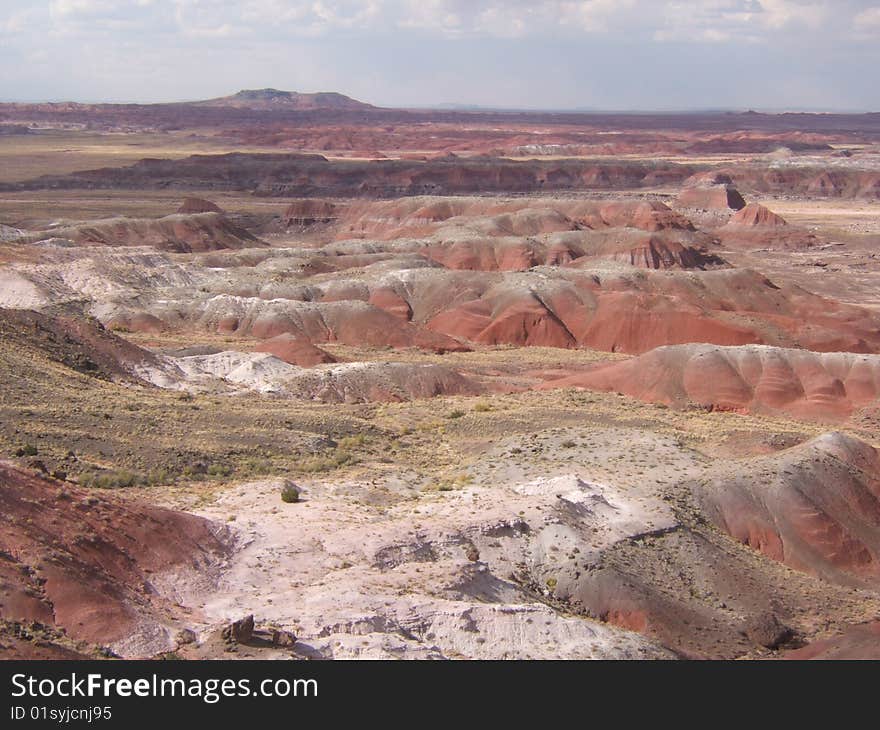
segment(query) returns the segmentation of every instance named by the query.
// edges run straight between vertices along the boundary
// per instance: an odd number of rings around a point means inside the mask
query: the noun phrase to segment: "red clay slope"
[[[784,659],[805,660],[880,660],[880,621],[871,623],[852,626],[840,635],[810,643],[806,646],[785,653]]]
[[[601,366],[597,369],[545,384],[541,388],[574,387],[623,393],[641,400],[677,406],[693,404],[714,409],[747,412],[783,413],[800,418],[837,421],[846,419],[856,410],[873,402],[880,396],[880,356],[845,353],[817,353],[809,351],[762,346],[722,347],[704,344],[693,344],[658,348],[636,358]]]
[[[288,363],[302,367],[309,367],[319,364],[336,362],[336,358],[325,351],[317,347],[307,340],[296,337],[288,333],[283,333],[267,340],[253,349],[258,352],[264,352],[269,353]]]
[[[508,344],[564,347],[585,346],[608,351],[640,353],[662,345],[704,342],[726,345],[757,343],[800,346],[820,351],[839,350],[870,353],[880,349],[880,318],[874,313],[819,297],[796,287],[779,288],[754,271],[742,269],[699,272],[641,272],[637,275],[561,271],[532,279],[512,280],[491,286],[474,296],[474,280],[463,280],[464,290],[460,292],[452,281],[445,289],[432,291],[433,306],[426,308],[437,312],[427,323],[429,329],[482,344]],[[423,308],[416,289],[406,293],[413,312]]]
[[[12,309],[0,309],[0,341],[4,346],[36,351],[51,360],[82,373],[109,380],[136,380],[132,372],[133,366],[157,362],[155,355],[123,339],[103,328],[97,320],[60,312],[40,312]]]
[[[751,203],[736,214],[724,225],[717,229],[715,233],[724,247],[740,247],[747,246],[751,248],[781,249],[804,248],[814,245],[818,240],[816,236],[807,230],[796,226],[789,225],[785,219],[762,205],[755,203]]]
[[[355,346],[390,346],[396,348],[414,347],[438,351],[467,351],[469,347],[450,337],[403,320],[393,313],[362,301],[326,301],[318,303],[280,300],[269,301],[220,296],[211,299],[195,316],[198,328],[227,335],[250,336],[266,340],[285,333],[313,343],[334,342]]]
[[[175,606],[158,595],[152,583],[161,572],[178,569],[199,570],[226,554],[225,530],[199,517],[106,496],[96,497],[70,485],[38,478],[22,471],[7,462],[0,462],[0,618],[23,622],[36,621],[63,629],[70,637],[106,646],[137,634],[152,635],[173,622]]]
[[[826,434],[784,452],[743,462],[735,467],[723,467],[694,483],[692,490],[701,509],[710,521],[739,541],[792,568],[839,583],[880,586],[880,454],[868,444],[850,436],[835,432]]]
[[[750,203],[732,216],[727,225],[732,227],[736,226],[749,227],[775,227],[788,225],[786,220],[764,206],[757,203]]]

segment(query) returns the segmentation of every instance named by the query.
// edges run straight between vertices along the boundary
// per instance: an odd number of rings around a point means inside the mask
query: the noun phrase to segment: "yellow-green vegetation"
[[[358,462],[357,457],[346,451],[342,450],[335,450],[327,455],[321,455],[309,457],[305,459],[300,463],[296,465],[295,470],[306,473],[316,473],[331,471],[348,465],[352,465]]]
[[[128,384],[118,384],[81,374],[44,357],[37,349],[0,347],[0,456],[37,456],[50,472],[57,469],[87,485],[106,488],[168,484],[222,483],[276,475],[308,475],[338,478],[369,478],[392,472],[403,473],[415,489],[443,491],[464,486],[463,476],[500,439],[558,428],[635,427],[674,437],[689,447],[712,455],[732,439],[789,434],[795,442],[828,430],[829,424],[801,422],[790,419],[658,407],[619,395],[571,390],[530,391],[474,397],[440,397],[418,401],[375,404],[325,404],[251,394],[244,396],[192,395]],[[870,442],[878,443],[878,424],[867,420],[844,430]],[[476,365],[483,357],[488,367],[510,353],[494,349],[457,355]],[[633,468],[647,472],[656,456],[650,453],[633,456]],[[578,450],[567,444],[568,436],[557,439],[557,458],[571,458]],[[550,353],[526,349],[518,358],[530,366]],[[407,351],[396,355],[441,361],[451,356],[427,355]],[[593,357],[593,353],[558,351],[561,360]],[[507,458],[531,460],[535,455],[521,450]]]
[[[473,476],[469,474],[460,474],[453,476],[448,476],[442,477],[428,487],[429,490],[433,489],[440,492],[449,492],[463,487],[473,482]]]

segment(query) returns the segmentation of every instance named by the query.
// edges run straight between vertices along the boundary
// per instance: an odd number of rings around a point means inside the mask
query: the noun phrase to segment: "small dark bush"
[[[284,503],[295,503],[300,501],[300,491],[298,487],[290,481],[284,484],[281,490],[281,498]]]

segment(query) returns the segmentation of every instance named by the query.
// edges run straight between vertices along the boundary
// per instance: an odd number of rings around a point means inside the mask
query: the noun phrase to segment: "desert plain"
[[[880,657],[880,114],[596,114],[382,109],[335,94],[303,95],[264,88],[204,102],[142,105],[2,104],[0,117],[0,658],[794,659]]]

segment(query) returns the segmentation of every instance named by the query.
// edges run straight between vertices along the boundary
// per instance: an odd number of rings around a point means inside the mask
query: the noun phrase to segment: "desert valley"
[[[880,114],[714,112],[623,114],[389,109],[330,93],[306,95],[263,88],[201,102],[166,104],[0,103],[0,658],[500,658],[714,659],[880,658]]]

